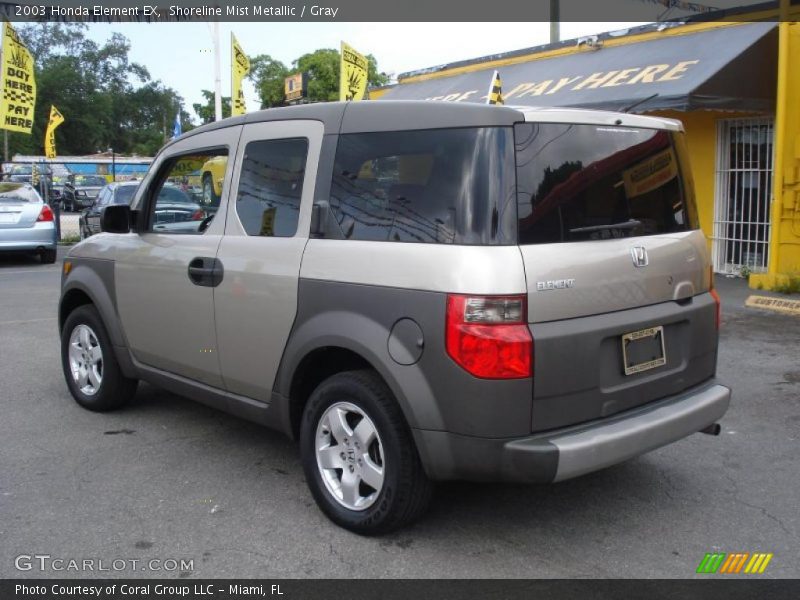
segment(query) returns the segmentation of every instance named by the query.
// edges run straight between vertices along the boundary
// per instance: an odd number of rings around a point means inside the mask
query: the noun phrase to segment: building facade
[[[631,29],[425,69],[401,75],[397,84],[371,90],[371,99],[425,99],[434,101],[485,102],[494,70],[499,70],[506,105],[582,107],[632,112],[679,119],[684,123],[693,171],[701,226],[707,235],[715,272],[749,277],[751,287],[782,290],[800,289],[800,22],[800,7],[793,3],[779,21],[777,8],[738,16],[736,20],[652,24]]]

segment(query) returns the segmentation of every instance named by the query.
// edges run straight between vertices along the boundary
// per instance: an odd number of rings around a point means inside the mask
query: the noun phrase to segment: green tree
[[[205,101],[205,104],[197,103],[193,103],[193,109],[203,123],[209,123],[215,121],[215,111],[214,92],[205,89],[201,91]],[[222,107],[222,113],[223,117],[231,115],[231,98],[223,96],[221,99]]]
[[[340,55],[339,51],[334,49],[321,49],[311,53],[306,54],[293,61],[294,71],[308,73],[309,79],[307,96],[309,101],[335,101],[339,99]]]
[[[249,76],[257,88],[263,108],[284,105],[284,78],[293,73],[303,72],[308,73],[309,78],[307,98],[310,102],[339,100],[340,52],[335,49],[320,49],[303,55],[292,62],[292,69],[288,69],[280,62],[267,55],[259,55],[251,60],[251,72]],[[369,63],[368,76],[368,86],[378,86],[386,84],[389,80],[387,75],[379,71],[376,59],[372,54],[366,56]]]
[[[290,73],[289,69],[281,62],[272,58],[271,56],[262,54],[250,59],[251,68],[248,78],[255,84],[261,103],[261,109],[284,105],[284,80]]]
[[[18,32],[35,58],[37,93],[33,131],[31,135],[15,133],[9,135],[10,153],[43,154],[43,138],[51,105],[56,105],[65,117],[65,121],[56,131],[56,147],[60,155],[89,154],[112,147],[119,153],[154,154],[171,134],[172,121],[182,100],[175,91],[152,79],[145,67],[129,60],[130,42],[123,36],[115,32],[103,45],[85,38],[86,25],[79,23],[38,23],[19,27]]]

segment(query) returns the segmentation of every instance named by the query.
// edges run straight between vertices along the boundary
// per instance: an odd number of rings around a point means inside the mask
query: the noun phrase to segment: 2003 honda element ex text
[[[436,480],[551,482],[565,480],[615,464],[700,431],[716,432],[731,392],[715,380],[720,310],[703,235],[699,227],[681,126],[677,121],[594,111],[384,101],[320,104],[265,110],[207,125],[173,140],[158,155],[131,205],[109,205],[101,215],[103,233],[76,245],[65,259],[59,313],[63,370],[72,396],[85,408],[104,412],[124,405],[142,380],[276,429],[298,439],[308,485],[321,510],[337,524],[363,534],[383,533],[408,523],[423,513]],[[212,160],[220,164],[219,194],[209,197],[187,177]]]

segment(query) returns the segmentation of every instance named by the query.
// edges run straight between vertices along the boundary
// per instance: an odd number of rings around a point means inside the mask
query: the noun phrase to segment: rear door
[[[678,132],[660,129],[584,124],[526,123],[515,128],[520,246],[526,270],[529,303],[528,312],[535,343],[533,430],[551,429],[603,417],[682,391],[713,376],[716,362],[715,303],[708,293],[710,276],[705,237],[699,229],[690,180]]]
[[[228,391],[268,403],[276,373],[296,314],[298,282],[302,256],[308,237],[313,193],[324,129],[320,121],[298,121],[251,123],[243,131],[236,160],[237,168],[233,178],[225,234],[218,251],[218,257],[226,276],[215,292],[215,314],[220,364]]]

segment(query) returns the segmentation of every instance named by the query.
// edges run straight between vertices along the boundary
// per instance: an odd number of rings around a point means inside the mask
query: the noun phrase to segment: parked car
[[[57,237],[53,212],[30,184],[15,182],[0,182],[0,252],[25,252],[39,254],[42,263],[49,264],[56,261]]]
[[[200,177],[202,189],[202,201],[204,206],[215,209],[219,206],[219,202],[224,178],[227,166],[228,156],[216,156],[204,163],[200,169],[201,175]]]
[[[73,212],[87,208],[93,204],[100,191],[107,183],[105,177],[97,175],[82,175],[71,174],[67,178],[63,185],[61,196],[62,209],[65,211]]]
[[[40,178],[52,178],[52,170],[50,166],[46,164],[20,163],[14,164],[6,165],[3,175],[5,181],[25,183],[32,184],[34,166]]]
[[[175,186],[166,183],[160,190],[157,196],[152,225],[154,231],[197,233],[206,221],[207,214],[202,207],[193,200],[189,193]]]
[[[59,312],[62,365],[73,399],[90,410],[108,411],[126,404],[140,379],[268,426],[298,439],[306,480],[319,507],[335,523],[365,535],[399,528],[423,514],[435,480],[557,482],[602,469],[698,432],[718,433],[731,391],[716,380],[719,310],[706,243],[699,226],[681,123],[669,119],[570,109],[536,109],[426,102],[324,103],[273,109],[195,129],[161,149],[132,206],[108,206],[102,216],[104,233],[77,244],[66,258]],[[200,154],[215,162],[231,156],[220,190],[220,208],[203,227],[183,232],[159,231],[162,191],[180,161]]]
[[[84,210],[79,217],[79,228],[81,239],[85,238],[100,232],[100,219],[103,208],[109,205],[116,204],[121,204],[130,205],[139,183],[138,181],[128,181],[124,182],[112,183],[102,188],[92,205]]]

